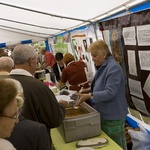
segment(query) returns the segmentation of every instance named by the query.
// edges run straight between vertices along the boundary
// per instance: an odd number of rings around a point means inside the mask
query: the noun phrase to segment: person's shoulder
[[[68,70],[71,70],[69,69],[73,67],[70,67],[71,65],[67,66],[61,71],[64,72],[68,72]]]
[[[22,79],[23,80],[30,83],[37,84],[43,85],[42,84],[44,83],[32,76],[23,76],[21,77]]]
[[[53,53],[49,51],[46,51],[46,54],[51,55],[53,55]]]
[[[106,63],[110,66],[119,66],[118,62],[111,56],[106,60]]]
[[[12,144],[7,140],[3,139],[0,138],[0,150],[16,150]]]
[[[74,63],[76,66],[85,67],[85,63],[84,62],[80,60],[81,61],[77,61]]]
[[[26,76],[25,75],[24,80],[26,80],[26,82],[30,82],[31,83],[43,85],[44,83],[34,77],[30,76]]]
[[[30,134],[28,133],[35,134],[37,135],[39,132],[45,132],[45,131],[47,132],[45,124],[44,124],[31,120],[24,118],[21,114],[19,117],[19,123],[15,126],[15,130],[13,131],[20,131],[20,133],[25,134]]]
[[[121,65],[114,59],[110,59],[107,65],[107,68],[110,72],[110,70],[114,72],[114,73],[118,73],[116,72],[121,73],[122,69]]]
[[[80,60],[82,61],[78,61],[80,64],[85,65],[84,61]]]
[[[19,122],[21,124],[26,126],[26,127],[30,126],[30,129],[34,129],[33,130],[42,128],[46,128],[46,126],[44,124],[37,122],[27,119],[23,119],[23,120]],[[18,125],[19,125],[19,124],[18,123]],[[17,125],[16,124],[16,126],[17,126]]]
[[[45,83],[31,76],[25,76],[21,75],[23,76],[12,75],[11,77],[19,81],[23,86],[24,88],[25,84],[27,87],[29,85],[28,89],[29,88],[38,88],[36,87],[41,88],[44,89],[42,88],[46,89],[47,88],[45,84],[43,84]]]

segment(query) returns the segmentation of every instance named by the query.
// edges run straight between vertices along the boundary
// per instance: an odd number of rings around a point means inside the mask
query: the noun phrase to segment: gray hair
[[[15,65],[24,64],[31,58],[37,58],[37,54],[33,47],[29,45],[25,44],[19,44],[21,45],[17,45],[14,49],[12,53],[12,55]]]
[[[0,57],[0,71],[5,71],[10,72],[14,67],[14,62],[12,58],[7,56],[2,56],[4,57]]]
[[[101,55],[106,56],[106,58],[110,56],[111,54],[109,50],[108,45],[102,40],[98,40],[100,41],[96,41],[91,44],[88,49],[89,52],[94,52],[95,51],[100,52]]]

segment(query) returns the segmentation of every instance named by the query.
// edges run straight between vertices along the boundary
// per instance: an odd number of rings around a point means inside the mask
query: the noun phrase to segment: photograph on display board
[[[74,56],[75,57],[77,57],[77,60],[83,61],[86,65],[86,66],[85,70],[87,75],[87,79],[91,81],[93,77],[92,76],[92,72],[96,71],[95,70],[95,68],[93,66],[93,62],[91,58],[90,59],[90,54],[91,53],[87,52],[88,47],[91,43],[89,42],[93,42],[93,39],[92,38],[84,39],[86,38],[85,35],[86,34],[81,34],[77,33],[79,34],[72,36],[73,37],[71,41],[72,41],[72,45]]]
[[[83,43],[85,51],[87,52],[87,43],[86,39],[82,41],[84,42]]]
[[[70,37],[68,33],[63,36],[64,40],[64,43],[69,43],[69,41]]]
[[[60,52],[64,54],[68,53],[68,44],[66,43],[64,43],[64,39],[63,36],[58,36],[56,40],[55,38],[55,43],[57,43],[53,45],[54,49],[54,51],[55,53]]]
[[[123,69],[125,77],[126,83],[127,85],[127,78],[126,69],[124,57],[124,53],[121,37],[121,29],[119,28],[117,29],[111,29],[109,33],[110,38],[109,36],[110,44],[111,52],[115,59],[121,66]]]
[[[123,56],[122,52],[123,54],[122,49],[122,44],[120,40],[120,33],[118,29],[113,29],[112,31],[111,29],[110,36],[111,41],[110,42],[113,55],[116,61],[121,65],[122,65],[123,57]]]
[[[73,53],[75,60],[78,60],[78,55],[77,44],[76,39],[72,39],[72,45]]]
[[[83,45],[84,47],[86,53],[87,51],[87,50],[89,46],[89,45],[93,43],[93,39],[91,38],[87,38],[89,39],[84,39],[83,41]]]

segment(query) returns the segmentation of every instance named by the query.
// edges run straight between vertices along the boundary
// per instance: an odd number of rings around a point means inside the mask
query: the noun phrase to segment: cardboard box
[[[66,109],[66,116],[63,122],[59,128],[58,126],[58,130],[66,143],[69,142],[86,139],[87,138],[89,138],[100,135],[101,130],[100,121],[100,115],[97,111],[87,104],[86,103],[82,103],[80,108],[78,109],[71,108],[71,107]]]

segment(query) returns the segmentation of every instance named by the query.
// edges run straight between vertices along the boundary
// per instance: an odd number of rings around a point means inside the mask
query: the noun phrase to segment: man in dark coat
[[[23,116],[28,119],[45,124],[48,130],[48,134],[50,134],[50,129],[53,128],[58,127],[62,122],[64,118],[65,114],[65,107],[69,106],[68,105],[68,102],[62,100],[58,102],[53,92],[42,82],[38,80],[33,77],[37,66],[37,56],[36,52],[32,46],[20,44],[14,48],[12,55],[13,59],[14,59],[15,69],[10,72],[10,76],[20,82],[23,88],[25,98],[24,107],[22,113]],[[52,141],[50,144],[51,144],[52,147]]]

